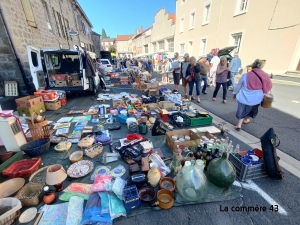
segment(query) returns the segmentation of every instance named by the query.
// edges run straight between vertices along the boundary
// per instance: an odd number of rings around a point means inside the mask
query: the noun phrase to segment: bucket
[[[273,95],[270,93],[266,93],[268,94],[265,94],[262,103],[261,101],[261,106],[264,108],[271,108],[272,106],[273,99]]]

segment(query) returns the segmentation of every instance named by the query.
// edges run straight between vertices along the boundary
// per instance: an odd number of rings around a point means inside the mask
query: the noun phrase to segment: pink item
[[[250,90],[256,90],[263,89],[263,93],[265,94],[269,92],[270,91],[272,87],[272,83],[270,78],[268,74],[262,70],[258,68],[253,68],[249,73],[248,71],[247,80],[247,85]],[[251,72],[255,70],[256,74],[253,72]],[[257,77],[259,76],[261,79],[261,80]]]
[[[72,183],[63,191],[66,192],[73,193],[90,194],[92,193],[92,189],[93,185],[92,184],[78,183]]]
[[[105,186],[106,181],[107,182],[111,182],[112,178],[111,176],[105,175],[99,175],[95,178],[94,183],[92,189],[93,192],[106,191],[108,191]]]

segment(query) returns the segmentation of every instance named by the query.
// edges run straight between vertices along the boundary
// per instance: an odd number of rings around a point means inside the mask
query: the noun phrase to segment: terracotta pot
[[[157,206],[158,206],[163,209],[168,209],[172,207],[174,203],[174,200],[172,192],[168,190],[162,189],[164,190],[159,190],[157,193],[157,201],[151,205],[152,207]]]
[[[44,203],[46,204],[50,204],[55,200],[56,196],[54,192],[49,192],[45,193],[45,194],[43,198]]]
[[[175,190],[175,182],[172,178],[168,177],[163,177],[165,178],[161,178],[159,182],[160,188],[163,189],[168,190],[172,192]]]
[[[149,187],[144,187],[140,189],[139,194],[139,198],[143,201],[147,202],[151,202],[155,197],[155,192],[153,188]]]

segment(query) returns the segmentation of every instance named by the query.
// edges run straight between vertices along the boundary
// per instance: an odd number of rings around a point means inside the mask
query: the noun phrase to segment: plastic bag
[[[108,175],[99,175],[95,178],[94,183],[92,187],[92,191],[95,192],[103,191],[107,191],[107,190],[105,186],[105,182],[111,182],[112,177]]]
[[[70,198],[68,209],[68,213],[66,223],[66,225],[80,225],[80,224],[82,220],[83,211],[84,199],[80,197],[76,196],[74,196]]]
[[[124,206],[123,201],[118,198],[115,194],[108,193],[109,201],[109,207],[110,215],[111,219],[113,219],[117,218],[121,216],[126,216],[126,210]]]
[[[120,200],[124,200],[123,191],[126,184],[126,181],[119,177],[117,177],[114,182],[112,188],[112,190]]]
[[[108,194],[105,192],[99,192],[99,193],[101,200],[101,206],[102,208],[101,213],[109,213],[109,203]]]
[[[87,202],[85,210],[82,217],[81,225],[112,225],[112,220],[109,213],[101,213],[102,209],[101,204],[101,199],[98,193],[92,193],[89,198]]]
[[[149,157],[152,162],[157,164],[157,167],[161,173],[162,177],[166,176],[167,175],[171,172],[170,168],[166,166],[164,162],[157,153],[152,153]]]

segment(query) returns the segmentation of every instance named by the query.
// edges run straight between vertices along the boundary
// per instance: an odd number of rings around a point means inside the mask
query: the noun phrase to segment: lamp
[[[56,192],[61,192],[59,191],[63,190],[63,182],[67,177],[66,171],[64,170],[63,166],[59,164],[56,164],[51,166],[47,169],[46,180],[46,184],[50,185],[54,185],[55,189],[56,187]]]

